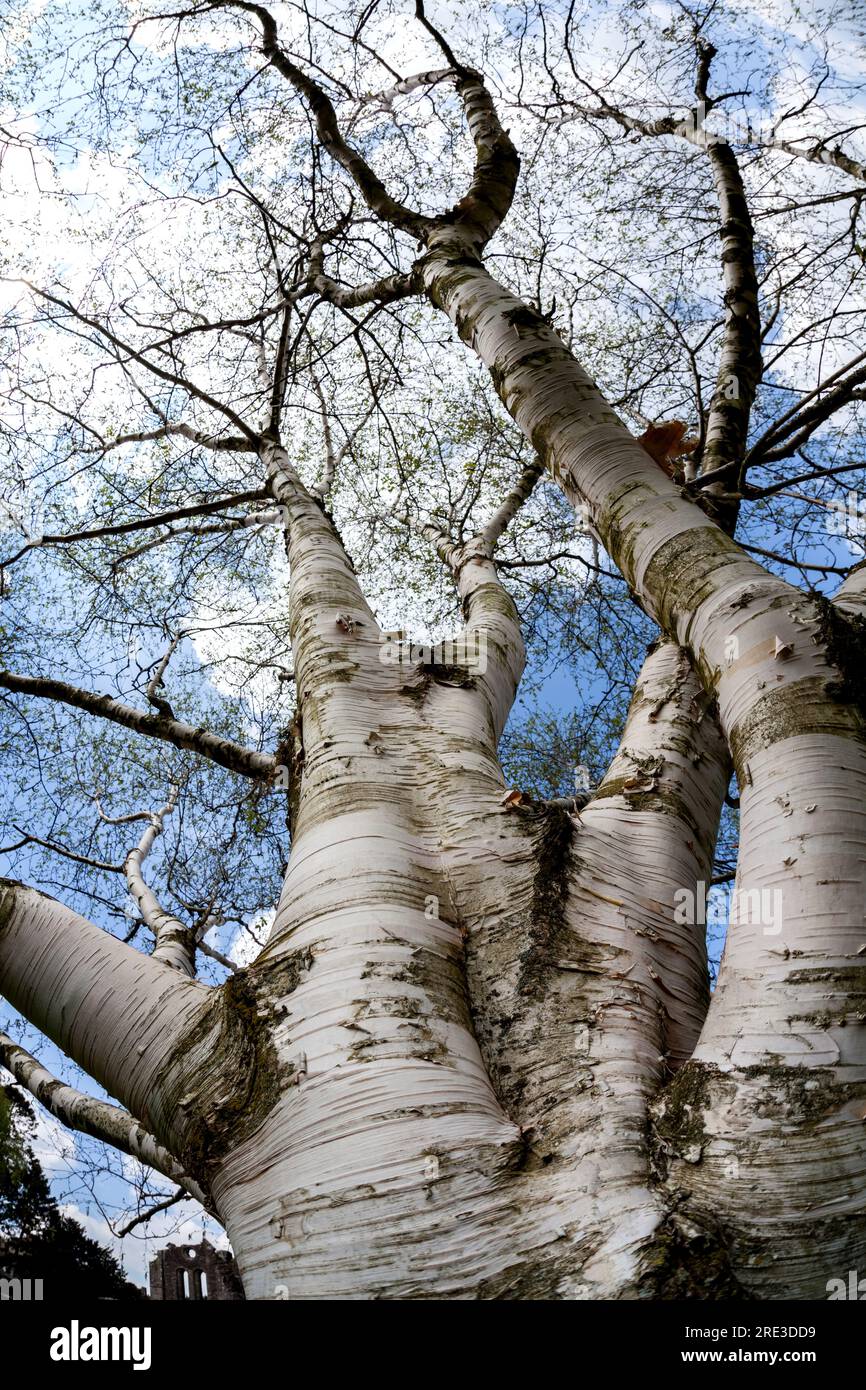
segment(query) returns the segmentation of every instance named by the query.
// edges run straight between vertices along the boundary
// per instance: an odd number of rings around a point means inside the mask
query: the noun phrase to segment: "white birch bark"
[[[153,934],[154,942],[152,958],[180,971],[190,978],[195,976],[195,942],[193,930],[164,908],[144,878],[142,866],[156,839],[163,831],[165,818],[175,810],[179,788],[173,785],[164,806],[149,815],[149,823],[134,849],[129,852],[124,862],[124,871],[129,892],[136,903],[143,921]]]
[[[723,1211],[738,1259],[738,1277],[764,1296],[820,1296],[837,1263],[866,1252],[866,1210],[858,1139],[863,1103],[866,1036],[857,1024],[866,868],[866,756],[857,684],[862,661],[860,644],[826,603],[809,599],[762,569],[676,489],[628,434],[552,329],[494,280],[450,232],[434,243],[421,267],[425,285],[489,368],[501,398],[573,503],[587,502],[595,529],[648,611],[692,654],[730,745],[740,787],[742,836],[736,887],[740,904],[770,903],[769,920],[739,920],[731,926],[719,983],[688,1078],[677,1082],[662,1125],[669,1147],[677,1097],[690,1087],[687,1115],[678,1107],[681,1147],[700,1159],[671,1168],[682,1187],[690,1173],[702,1218]],[[726,1160],[747,1142],[745,1182],[724,1179]],[[781,1277],[767,1254],[779,1238],[788,1241],[789,1267]],[[695,1140],[700,1112],[713,1138],[713,1148]],[[778,1154],[783,1138],[791,1179],[780,1183]],[[814,1246],[819,1232],[827,1268],[815,1267]],[[785,926],[775,932],[774,902],[781,902]],[[814,1133],[817,1096],[822,1099],[822,1133]],[[840,1212],[847,1218],[844,1237],[836,1235]],[[820,1155],[821,1173],[807,1182]],[[718,1197],[726,1180],[730,1198]],[[779,1224],[768,1229],[768,1210]]]
[[[596,1297],[650,1296],[672,1286],[678,1261],[667,1256],[684,1238],[668,1223],[669,1208],[653,1189],[652,1156],[648,1142],[648,1102],[690,1052],[700,1029],[707,1003],[706,960],[702,926],[676,927],[673,921],[673,891],[709,876],[716,828],[726,783],[728,753],[710,721],[700,721],[693,705],[700,686],[674,647],[667,643],[650,655],[641,674],[620,751],[592,802],[577,816],[553,806],[502,806],[501,787],[491,788],[489,775],[457,786],[442,810],[448,867],[464,922],[473,1016],[486,1061],[507,1109],[520,1120],[525,1150],[514,1198],[523,1217],[513,1234],[526,1242],[525,1262],[500,1289],[501,1296]]]
[[[621,755],[628,767],[658,766],[640,809],[629,802],[618,763],[579,827],[563,811],[505,807],[496,744],[522,672],[523,654],[517,617],[482,539],[450,555],[467,619],[462,639],[473,653],[483,638],[487,669],[457,671],[383,659],[383,639],[330,526],[276,448],[270,461],[275,490],[286,509],[292,579],[291,616],[303,738],[303,762],[291,858],[277,917],[266,950],[247,974],[266,1003],[271,1040],[282,1069],[281,1096],[260,1129],[226,1155],[210,1183],[252,1297],[371,1297],[371,1269],[379,1297],[617,1296],[658,1286],[659,1243],[670,1245],[665,1204],[651,1194],[647,1102],[696,1039],[707,997],[702,929],[673,930],[673,886],[707,876],[726,777],[726,748],[692,708],[699,687],[670,645],[651,657]],[[623,866],[643,840],[646,868],[658,879],[637,896]],[[582,870],[583,835],[608,847],[604,893],[594,869]],[[515,1012],[515,1038],[503,1039],[501,1020]]]
[[[446,724],[454,780],[465,760],[479,761],[478,727],[488,744],[504,715],[523,654],[512,650],[513,613],[490,615],[487,671],[467,678],[388,660],[384,638],[321,506],[304,493],[280,449],[268,458],[275,495],[286,509],[291,580],[291,623],[303,756],[291,858],[277,916],[265,951],[249,972],[268,1002],[270,1037],[280,1063],[282,1094],[260,1130],[231,1152],[213,1178],[213,1194],[232,1238],[249,1297],[270,1297],[283,1286],[292,1297],[370,1297],[372,1276],[378,1296],[470,1295],[476,1281],[501,1267],[508,1241],[505,1226],[497,1234],[495,1218],[506,1200],[503,1178],[523,1150],[518,1128],[503,1110],[490,1084],[472,1028],[463,967],[463,942],[442,868],[434,811],[441,788],[418,775],[434,717]],[[469,626],[480,619],[471,596]]]
[[[8,1001],[120,1101],[146,1129],[172,1150],[178,1132],[169,1076],[175,1051],[208,1009],[209,989],[142,955],[43,893],[4,879],[0,883],[0,985]]]
[[[832,1259],[854,1258],[862,1234],[855,1220],[835,1239],[838,1210],[857,1219],[859,1025],[848,1016],[859,935],[845,915],[862,885],[839,858],[860,812],[849,792],[860,747],[846,709],[815,690],[816,672],[834,676],[815,617],[747,560],[703,571],[693,630],[704,676],[723,621],[739,644],[718,680],[720,711],[740,771],[744,834],[740,881],[798,886],[782,945],[739,923],[732,930],[720,986],[706,1019],[702,926],[674,920],[675,893],[709,878],[714,830],[727,778],[727,755],[692,671],[669,643],[648,658],[616,763],[579,820],[561,809],[507,803],[495,747],[523,666],[518,622],[482,541],[453,556],[471,652],[484,634],[485,671],[384,660],[382,635],[331,524],[274,444],[266,462],[285,517],[291,570],[290,621],[299,694],[295,829],[288,873],[273,931],[261,959],[212,992],[123,946],[40,895],[10,886],[0,936],[0,980],[9,999],[113,1091],[209,1196],[229,1231],[250,1297],[637,1297],[727,1293],[743,1284],[764,1296],[813,1295],[820,1276],[806,1250],[817,1237]],[[648,542],[640,582],[673,626],[688,619],[678,571],[660,600]],[[805,882],[768,852],[778,825],[810,860]],[[803,722],[837,711],[837,725],[768,738],[778,706]],[[780,786],[807,788],[826,810],[819,824],[806,803],[773,809]],[[784,1197],[771,1198],[782,1138],[790,1171]],[[663,513],[693,510],[660,478]],[[746,1184],[727,1176],[733,1150],[748,1158]],[[783,1276],[767,1256],[780,1242],[791,1255]],[[652,468],[623,447],[618,467]],[[612,548],[622,534],[599,503]],[[778,652],[778,627],[795,649]]]

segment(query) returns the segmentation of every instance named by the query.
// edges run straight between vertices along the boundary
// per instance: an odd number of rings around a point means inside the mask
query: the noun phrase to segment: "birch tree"
[[[665,27],[639,6],[609,14],[619,36],[602,55],[586,43],[594,11],[525,6],[515,27],[424,7],[344,11],[220,0],[128,19],[101,42],[52,31],[78,58],[93,146],[140,179],[80,281],[8,258],[8,427],[13,464],[42,459],[80,482],[86,514],[23,536],[4,558],[9,634],[0,684],[22,724],[71,709],[83,738],[157,750],[131,772],[77,773],[75,833],[52,837],[15,821],[17,853],[39,849],[74,875],[71,894],[131,894],[138,924],[130,940],[24,881],[2,881],[0,986],[7,1001],[113,1097],[113,1104],[68,1087],[11,1037],[0,1039],[0,1061],[62,1121],[143,1160],[203,1203],[227,1228],[249,1298],[815,1298],[866,1257],[863,1138],[866,1093],[863,994],[866,749],[862,695],[864,573],[842,540],[814,560],[802,540],[862,477],[857,416],[866,381],[862,351],[845,354],[863,324],[858,131],[837,124],[842,78],[832,26],[808,34],[834,79],[801,69],[799,98],[766,128],[730,129],[731,71],[761,57],[760,46],[731,55],[733,10],[680,8]],[[546,796],[507,781],[498,750],[524,673],[527,617],[563,564],[576,567],[601,625],[653,634],[604,775]],[[26,665],[25,605],[52,600],[44,557],[87,603],[87,624],[144,626],[152,644],[130,686],[80,638],[94,684]],[[251,583],[266,601],[242,650],[197,647],[199,667],[235,666],[234,702],[220,727],[207,727],[184,675],[190,634],[177,614]],[[249,922],[264,908],[262,875],[237,828],[257,818],[285,867],[277,907],[252,960],[241,968],[206,938],[227,914]],[[385,624],[373,601],[403,584],[408,551],[423,555],[420,593],[452,595],[459,626],[432,649]],[[710,998],[702,901],[714,878],[725,798],[740,808],[733,911],[717,986]],[[207,803],[214,841],[151,866],[181,807]],[[38,138],[23,125],[8,135],[62,178],[70,129]],[[636,274],[630,241],[647,180],[663,190]],[[672,244],[680,267],[658,298],[652,248]],[[250,715],[250,672],[271,674],[272,706]],[[395,24],[411,25],[419,65],[397,66]],[[583,179],[598,202],[597,226],[574,221]],[[615,212],[623,229],[620,266],[600,238]],[[152,246],[178,235],[176,261],[155,273]],[[44,344],[68,342],[69,363],[48,370]],[[196,245],[182,243],[181,206],[196,208]],[[275,571],[267,540],[278,535],[287,565]]]

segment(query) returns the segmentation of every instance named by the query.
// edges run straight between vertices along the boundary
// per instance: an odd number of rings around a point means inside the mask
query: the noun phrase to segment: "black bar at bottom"
[[[342,1351],[350,1375],[372,1369],[381,1354],[398,1350],[401,1331],[411,1332],[419,1367],[448,1364],[436,1356],[448,1309],[436,1303],[428,1353],[418,1339],[415,1318],[425,1319],[431,1305],[411,1302],[391,1308],[383,1301],[371,1311],[369,1301],[332,1304],[299,1301],[292,1303],[101,1303],[81,1306],[71,1297],[44,1302],[7,1299],[0,1301],[0,1359],[15,1347],[25,1369],[58,1383],[72,1376],[129,1373],[175,1384],[179,1372],[194,1371],[196,1386],[210,1373],[228,1385],[240,1375],[236,1390],[248,1390],[251,1373],[275,1356],[287,1374],[301,1351],[309,1371],[314,1369],[307,1356],[321,1357],[330,1381]],[[698,1377],[710,1366],[746,1373],[757,1368],[770,1378],[793,1367],[811,1369],[823,1378],[861,1364],[864,1322],[852,1303],[861,1301],[859,1296],[814,1303],[556,1303],[545,1313],[528,1305],[500,1325],[494,1308],[477,1312],[465,1323],[466,1310],[456,1312],[462,1347],[496,1363],[501,1355],[543,1359],[536,1380],[543,1380],[543,1363],[552,1355],[571,1363],[574,1374],[597,1375],[598,1370],[664,1375],[676,1367]],[[403,1380],[416,1357],[403,1354]],[[465,1372],[464,1352],[458,1358]]]

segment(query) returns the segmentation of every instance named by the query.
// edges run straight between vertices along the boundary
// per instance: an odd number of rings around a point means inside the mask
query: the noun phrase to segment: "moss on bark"
[[[185,1038],[182,1058],[173,1083],[176,1107],[183,1115],[178,1156],[187,1171],[208,1187],[214,1167],[262,1123],[292,1079],[292,1065],[281,1063],[272,1039],[272,1030],[281,1013],[281,1000],[295,990],[314,959],[310,948],[267,960],[260,957],[252,968],[237,971],[213,995],[191,1033]]]
[[[547,973],[559,953],[558,949],[567,930],[564,919],[564,905],[568,893],[574,823],[569,812],[563,807],[549,806],[541,810],[532,810],[536,868],[533,880],[528,942],[522,956],[519,988],[526,993],[542,993]]]

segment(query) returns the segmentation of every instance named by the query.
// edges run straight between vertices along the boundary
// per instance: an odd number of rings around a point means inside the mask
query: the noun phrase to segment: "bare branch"
[[[0,847],[0,853],[10,853],[31,844],[37,845],[70,860],[104,872],[123,873],[123,865],[117,865],[76,853],[57,843],[31,834],[23,830],[17,825],[13,823],[13,827],[23,838],[15,845]]]
[[[866,384],[866,365],[839,382],[838,378],[853,365],[849,364],[830,377],[798,402],[797,406],[790,410],[765,431],[749,452],[747,459],[748,464],[764,464],[790,457],[804,445],[818,427],[837,411],[854,400],[864,398],[863,388]],[[863,354],[858,354],[854,361],[862,360]],[[805,408],[810,400],[814,403]]]
[[[129,1234],[139,1226],[147,1222],[155,1216],[189,1198],[191,1194],[181,1188],[173,1195],[149,1207],[114,1232],[117,1237],[122,1238]]]
[[[257,452],[255,444],[245,437],[227,437],[211,436],[182,422],[166,423],[156,429],[128,433],[103,442],[82,452],[104,454],[131,443],[148,442],[176,436],[182,437],[215,452],[228,452],[251,453]]]
[[[377,105],[389,111],[397,97],[409,94],[419,89],[432,87],[453,78],[454,74],[453,66],[448,68],[424,71],[401,80],[386,90],[376,93],[365,94],[361,99],[362,104]]]
[[[416,17],[433,37],[452,66],[467,125],[476,150],[475,168],[469,190],[445,215],[433,218],[420,214],[391,197],[363,156],[342,136],[333,104],[322,87],[291,61],[280,45],[276,21],[264,6],[245,0],[215,0],[208,4],[167,17],[189,18],[212,9],[237,9],[256,17],[261,26],[263,38],[262,48],[271,65],[287,79],[306,100],[314,118],[319,143],[349,175],[369,208],[382,220],[425,243],[440,226],[463,225],[470,230],[473,240],[484,246],[497,229],[511,205],[519,167],[517,152],[500,122],[481,75],[458,62],[442,34],[427,20],[422,0],[416,0]],[[401,284],[398,298],[406,291]]]
[[[197,950],[220,964],[233,973],[239,969],[238,965],[227,956],[203,940],[199,940],[197,944]]]
[[[524,468],[518,481],[496,511],[481,533],[485,545],[489,547],[491,553],[502,535],[523,505],[528,499],[545,470],[544,462],[537,457]]]
[[[167,512],[129,522],[90,528],[78,532],[62,534],[47,534],[34,538],[7,560],[0,563],[0,570],[8,568],[29,551],[51,545],[60,545],[130,533],[165,524],[177,519],[205,515],[248,502],[264,500],[270,495],[265,489],[256,489],[208,502],[193,504]]]
[[[322,146],[349,175],[369,207],[386,222],[423,240],[431,221],[390,196],[381,181],[360,153],[346,141],[340,130],[333,104],[322,87],[292,62],[280,46],[277,24],[270,12],[262,6],[245,0],[218,1],[173,16],[179,18],[192,17],[212,9],[237,9],[255,17],[262,29],[262,50],[271,65],[306,99],[315,121],[317,134]]]
[[[714,394],[711,402],[699,467],[708,472],[744,457],[751,410],[762,372],[761,331],[754,249],[754,234],[743,182],[736,156],[728,143],[701,131],[703,145],[711,167],[719,207],[721,250],[724,284],[725,325]],[[700,101],[706,102],[710,67],[716,51],[712,45],[699,42],[699,68],[696,92]]]
[[[327,275],[320,269],[315,271],[311,269],[308,285],[322,298],[336,307],[346,309],[372,304],[384,305],[398,301],[418,292],[411,274],[397,273],[357,287],[347,286]]]
[[[207,1207],[211,1206],[208,1197],[195,1180],[187,1175],[174,1157],[125,1110],[79,1091],[56,1078],[29,1053],[5,1033],[0,1033],[0,1063],[52,1114],[68,1128],[102,1141],[140,1161],[181,1185],[189,1195]]]
[[[174,712],[169,702],[157,693],[164,684],[164,675],[172,656],[185,636],[184,632],[179,632],[173,637],[164,654],[157,664],[153,675],[148,682],[145,691],[147,701],[163,715],[171,719],[175,718]]]
[[[779,150],[795,157],[836,168],[861,182],[866,182],[866,165],[846,155],[839,146],[830,147],[829,141],[832,137],[818,141],[813,145],[805,146],[792,142],[773,137],[759,142],[761,148]]]
[[[159,366],[140,351],[114,333],[109,327],[79,310],[70,302],[21,278],[6,282],[23,284],[37,297],[66,311],[73,319],[91,328],[104,339],[120,354],[143,367],[158,378],[179,387],[232,422],[255,452],[260,447],[260,436],[229,406],[198,386],[183,375],[169,371]]]
[[[178,748],[194,752],[240,775],[266,781],[274,774],[275,762],[271,755],[245,748],[208,731],[162,715],[146,714],[107,695],[99,695],[68,683],[48,678],[22,676],[0,669],[0,686],[16,693],[54,700],[102,717],[138,733],[156,738]]]
[[[170,789],[167,801],[158,811],[149,814],[149,823],[135,848],[128,853],[123,865],[129,892],[137,905],[143,921],[150,929],[154,937],[153,959],[158,960],[190,977],[195,976],[195,935],[193,930],[163,908],[143,877],[142,866],[156,838],[162,833],[165,819],[175,810],[180,789],[175,783]]]

